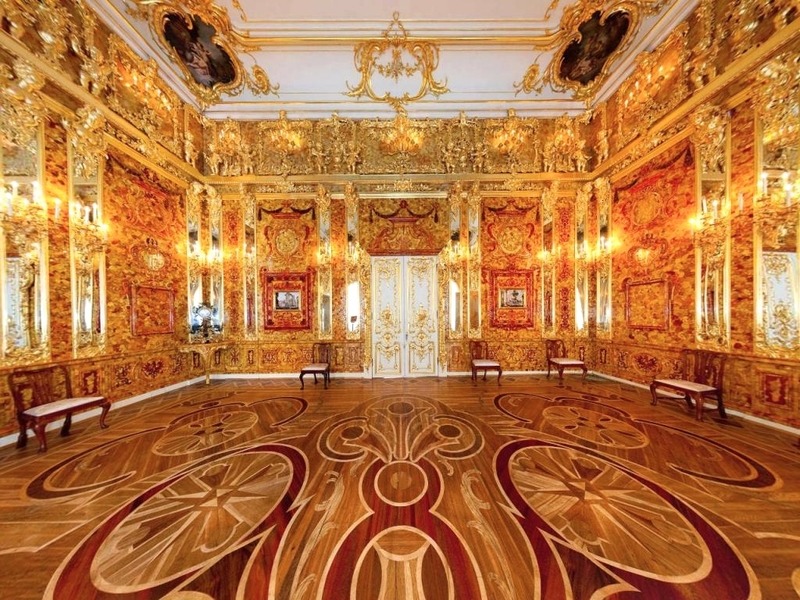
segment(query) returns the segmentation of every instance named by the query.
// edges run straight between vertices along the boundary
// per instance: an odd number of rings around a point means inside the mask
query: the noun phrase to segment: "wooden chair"
[[[566,346],[562,339],[545,339],[545,348],[547,367],[547,378],[549,378],[551,373],[551,367],[555,367],[559,375],[559,379],[563,381],[563,373],[565,368],[578,368],[582,370],[582,378],[586,379],[587,371],[584,361],[576,358],[571,358],[567,356]]]
[[[472,378],[473,382],[477,382],[477,371],[483,370],[483,379],[486,380],[488,371],[498,371],[498,385],[502,374],[502,368],[499,361],[489,358],[488,343],[481,340],[471,340],[470,345],[471,364]]]
[[[106,428],[105,418],[110,408],[110,402],[103,396],[74,397],[68,370],[64,365],[16,369],[9,374],[8,383],[15,405],[20,431],[17,443],[18,449],[27,445],[27,429],[32,428],[40,444],[39,452],[47,451],[46,432],[47,424],[63,417],[65,418],[61,431],[61,436],[67,436],[70,430],[73,413],[97,407],[101,408],[100,427]]]
[[[663,388],[682,395],[690,410],[694,400],[696,420],[703,420],[704,400],[710,397],[716,400],[718,412],[722,418],[726,418],[722,395],[723,377],[726,355],[710,351],[687,349],[681,350],[682,374],[680,379],[664,378],[654,379],[650,386],[652,398],[652,405],[657,405],[659,398],[656,391]]]
[[[331,345],[328,343],[314,343],[312,347],[312,363],[301,367],[300,374],[301,389],[304,389],[304,383],[303,379],[306,374],[313,374],[315,385],[317,382],[317,375],[322,375],[325,390],[327,389],[330,379],[330,367]]]

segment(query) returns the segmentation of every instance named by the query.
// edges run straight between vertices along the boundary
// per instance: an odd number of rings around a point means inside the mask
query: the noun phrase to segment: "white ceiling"
[[[547,85],[538,93],[517,93],[515,87],[533,62],[545,71],[556,49],[543,49],[544,42],[557,32],[565,9],[574,4],[576,0],[445,0],[396,0],[392,5],[366,0],[294,0],[290,2],[266,2],[262,0],[216,0],[215,4],[226,11],[236,37],[247,40],[249,52],[237,53],[246,70],[258,65],[266,71],[272,83],[280,86],[277,94],[256,94],[247,88],[235,96],[223,94],[218,103],[205,107],[203,112],[212,119],[275,119],[282,109],[291,118],[329,118],[333,112],[348,118],[393,117],[396,111],[385,102],[346,96],[347,89],[361,80],[354,62],[354,46],[360,41],[382,38],[396,11],[409,36],[433,41],[439,48],[439,64],[433,75],[450,90],[437,98],[429,95],[406,106],[410,117],[455,117],[462,111],[472,117],[497,117],[514,108],[519,116],[551,117],[582,112],[587,104],[574,98],[570,91],[556,91]],[[155,58],[163,77],[184,101],[200,106],[182,72],[144,18],[133,16],[134,0],[87,0],[105,22],[143,58]],[[656,47],[690,12],[698,0],[666,0],[659,13],[644,17],[627,50],[612,63],[610,76],[601,87],[591,103],[604,101],[630,72],[637,54]],[[176,7],[198,4],[198,0],[139,0],[139,4],[165,4]],[[617,4],[613,1],[582,0],[602,7]]]

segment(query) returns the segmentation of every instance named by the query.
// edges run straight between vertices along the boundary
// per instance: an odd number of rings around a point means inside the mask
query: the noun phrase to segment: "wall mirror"
[[[587,229],[588,206],[591,189],[588,185],[580,188],[577,192],[575,209],[575,325],[576,335],[583,336],[588,335],[588,252]]]
[[[542,297],[541,310],[543,332],[544,336],[554,334],[556,318],[555,311],[555,295],[557,250],[555,243],[554,218],[554,210],[557,191],[557,183],[555,183],[543,191],[541,202],[540,218],[541,226],[541,249],[537,255],[541,265]]]
[[[49,300],[47,259],[48,253],[48,208],[41,184],[43,173],[43,129],[39,126],[31,133],[30,138],[16,146],[0,147],[0,180],[2,196],[0,200],[0,330],[2,334],[0,356],[5,364],[12,365],[49,359]]]
[[[317,275],[317,308],[318,338],[325,340],[332,339],[333,334],[332,323],[332,265],[331,216],[331,201],[330,196],[324,186],[319,186],[316,199],[317,211],[318,238]]]
[[[246,194],[243,199],[244,246],[243,251],[243,303],[244,331],[246,339],[254,339],[257,335],[257,250],[255,221],[256,209],[255,205],[256,201],[253,194]]]
[[[358,210],[359,199],[353,184],[347,184],[344,191],[347,237],[346,260],[346,290],[345,305],[346,321],[345,325],[346,339],[355,340],[360,340],[363,326],[362,297],[362,273],[369,269],[364,269],[364,265],[368,258],[359,243],[359,233]]]
[[[595,181],[595,187],[598,211],[597,224],[597,247],[595,253],[596,277],[596,327],[598,337],[607,338],[611,336],[612,312],[611,251],[612,247],[611,214],[611,193],[609,181],[603,178]]]
[[[696,306],[696,335],[699,345],[724,348],[729,344],[730,286],[730,219],[731,215],[729,194],[730,162],[730,120],[727,111],[712,105],[707,105],[698,110],[693,117],[695,128],[694,134],[697,210],[697,217],[692,221],[695,227],[694,238],[696,253],[696,280],[695,284]]]
[[[446,295],[447,299],[447,338],[452,339],[460,339],[463,335],[463,322],[462,318],[463,308],[463,283],[464,277],[463,260],[464,254],[461,231],[462,219],[462,195],[461,186],[458,184],[453,187],[449,200],[449,242],[440,255],[445,269],[445,275],[447,283]]]
[[[467,283],[468,303],[467,307],[468,325],[468,338],[475,339],[482,337],[481,324],[481,266],[482,262],[480,248],[481,202],[481,198],[477,184],[469,193],[467,201]]]
[[[188,313],[190,340],[208,342],[221,333],[223,328],[223,251],[221,231],[222,220],[221,199],[214,187],[194,182],[187,191],[187,235],[188,257]]]

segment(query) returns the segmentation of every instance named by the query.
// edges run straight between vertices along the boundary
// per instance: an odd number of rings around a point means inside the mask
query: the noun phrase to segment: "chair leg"
[[[110,403],[106,403],[106,404],[102,406],[102,410],[101,412],[99,424],[101,429],[104,429],[108,427],[105,420],[110,408]]]
[[[718,411],[721,418],[726,419],[726,414],[721,393],[717,393]]]
[[[299,377],[301,385],[301,389],[304,389],[304,383],[303,376],[304,378],[304,373],[301,372]]]
[[[563,375],[564,367],[560,365],[559,365],[557,369],[558,370],[559,380],[563,382]]]
[[[500,367],[498,367],[498,375],[497,382],[498,380],[498,385],[500,384],[500,380],[502,373],[502,368]]]
[[[317,372],[313,373],[314,377],[314,380],[315,386],[318,382],[317,377],[317,373],[315,373]]]
[[[658,403],[658,398],[656,390],[657,386],[655,383],[651,383],[650,388],[651,395],[652,399],[651,400],[651,405],[656,406]]]
[[[547,367],[547,374],[546,376],[549,380],[551,373],[551,364],[548,360]]]
[[[488,369],[484,369],[484,371],[483,380],[486,381],[487,377],[487,373]]]
[[[582,366],[583,373],[582,378],[585,382],[585,380],[587,376],[587,368],[584,366]]]
[[[27,443],[27,424],[21,419],[19,419],[19,426],[20,432],[17,440],[16,447],[18,448],[22,448],[26,447]]]
[[[471,378],[474,384],[475,383],[477,382],[477,369],[474,367],[472,367],[471,372],[472,370],[472,374]]]
[[[329,374],[330,373],[326,372],[324,374],[323,372],[323,377],[324,389],[326,389],[328,388],[329,380]]]
[[[70,431],[72,418],[72,413],[67,413],[66,417],[61,430],[61,436],[64,437],[68,436]]]

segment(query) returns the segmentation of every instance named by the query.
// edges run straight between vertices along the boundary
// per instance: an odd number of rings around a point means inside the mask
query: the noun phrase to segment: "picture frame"
[[[492,301],[488,305],[491,326],[501,329],[521,329],[533,327],[535,323],[534,316],[534,275],[532,271],[526,270],[499,270],[489,272],[489,283]]]
[[[264,325],[264,330],[310,330],[312,326],[312,313],[310,309],[313,303],[309,301],[313,282],[313,275],[311,271],[299,272],[267,272],[265,269],[262,273],[262,295],[265,320]]]

